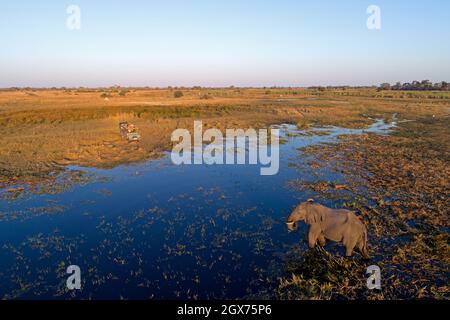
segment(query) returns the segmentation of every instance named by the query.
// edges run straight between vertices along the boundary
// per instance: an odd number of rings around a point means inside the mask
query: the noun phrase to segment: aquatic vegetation
[[[336,257],[326,251],[322,247],[317,247],[306,252],[295,252],[295,254],[288,258],[286,269],[292,275],[288,278],[282,279],[278,290],[279,299],[346,299],[366,297],[368,293],[370,298],[382,298],[382,294],[375,292],[371,293],[366,289],[365,265],[353,259],[349,259],[341,257]]]
[[[0,212],[0,222],[7,221],[18,220],[22,222],[26,220],[35,218],[43,216],[47,216],[58,215],[65,213],[66,208],[63,206],[54,205],[54,206],[39,207],[35,207],[27,208],[23,210],[16,211]]]
[[[303,121],[297,123],[297,128],[300,130],[304,130],[310,128],[310,124],[304,120],[301,120]]]

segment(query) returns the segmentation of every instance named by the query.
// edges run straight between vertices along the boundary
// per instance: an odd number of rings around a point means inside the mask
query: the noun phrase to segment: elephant
[[[331,209],[314,202],[314,200],[310,199],[297,206],[288,218],[286,222],[289,231],[293,231],[297,229],[297,222],[303,221],[310,226],[308,237],[308,244],[311,249],[319,242],[320,246],[324,246],[327,239],[336,242],[342,242],[346,249],[346,257],[352,256],[354,248],[357,247],[364,258],[369,259],[367,244],[367,230],[364,224],[354,212],[344,209]]]

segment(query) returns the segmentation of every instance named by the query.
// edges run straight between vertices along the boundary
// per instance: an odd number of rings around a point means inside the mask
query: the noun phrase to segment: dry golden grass
[[[306,125],[310,123],[335,125],[351,127],[361,127],[371,123],[369,117],[389,117],[396,112],[400,119],[415,119],[421,117],[442,116],[448,113],[450,98],[446,92],[424,93],[381,92],[371,89],[328,90],[324,91],[301,89],[248,89],[231,88],[227,89],[182,89],[184,95],[180,98],[174,98],[175,89],[127,89],[121,94],[121,89],[45,90],[0,90],[0,133],[2,137],[0,147],[0,183],[6,183],[12,179],[30,179],[34,177],[44,177],[61,166],[70,164],[91,167],[112,167],[119,164],[144,160],[157,156],[159,152],[171,149],[170,134],[176,128],[192,128],[194,119],[202,119],[206,127],[261,127],[276,123],[290,123]],[[119,121],[127,121],[137,124],[143,139],[138,143],[129,143],[121,139],[118,128]]]

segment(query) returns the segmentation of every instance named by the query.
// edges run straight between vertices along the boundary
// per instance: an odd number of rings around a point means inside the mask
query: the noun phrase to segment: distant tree
[[[391,88],[390,84],[388,83],[382,83],[379,88],[381,90],[390,90]]]
[[[433,83],[432,85],[431,81],[427,80],[422,80],[420,86],[422,90],[429,90],[433,88]]]
[[[390,90],[420,90],[424,91],[437,90],[450,90],[449,85],[448,83],[444,81],[437,83],[433,84],[431,81],[427,80],[423,80],[421,81],[414,81],[411,83],[406,83],[400,84],[402,83],[398,82],[390,88],[392,89]],[[378,90],[385,90],[387,89],[382,89],[383,87],[387,88],[387,84],[382,84],[379,88]]]
[[[180,98],[184,96],[183,92],[179,90],[178,90],[174,92],[174,97],[176,98]]]
[[[402,89],[402,85],[401,82],[396,82],[396,84],[394,86],[393,85],[391,89],[394,90],[400,90]]]
[[[402,86],[402,90],[411,90],[412,88],[412,84],[410,83],[404,83]]]
[[[420,82],[415,80],[415,81],[412,82],[411,87],[412,90],[420,90],[421,88],[421,84]]]

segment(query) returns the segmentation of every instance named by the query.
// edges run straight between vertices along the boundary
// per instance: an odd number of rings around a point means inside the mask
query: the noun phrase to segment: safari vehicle
[[[130,141],[139,141],[141,137],[139,133],[137,132],[137,128],[134,124],[130,124],[127,122],[120,122],[119,125],[119,127],[122,138],[125,138]]]

